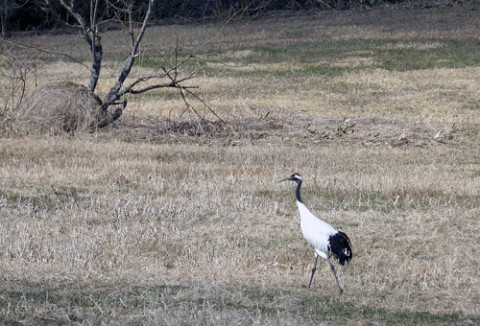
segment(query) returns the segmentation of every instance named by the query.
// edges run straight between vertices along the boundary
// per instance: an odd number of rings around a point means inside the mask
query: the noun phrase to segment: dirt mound
[[[72,83],[59,84],[43,86],[36,89],[22,102],[13,118],[12,125],[12,130],[17,134],[53,134],[87,132],[94,130],[97,122],[100,118],[98,114],[101,101],[96,95],[89,91],[87,87]]]

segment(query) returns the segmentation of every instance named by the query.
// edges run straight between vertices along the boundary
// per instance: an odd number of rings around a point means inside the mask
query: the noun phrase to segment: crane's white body
[[[312,245],[316,253],[321,257],[328,260],[328,251],[329,237],[337,232],[337,230],[327,223],[319,219],[311,213],[309,209],[301,202],[297,201],[297,205],[299,210],[301,221],[301,228],[303,235],[308,243]]]
[[[299,210],[301,222],[301,229],[304,236],[308,243],[312,245],[315,251],[315,259],[308,285],[306,285],[310,288],[316,269],[318,257],[322,257],[328,264],[334,277],[340,294],[342,294],[343,290],[340,285],[337,277],[335,267],[329,259],[331,255],[339,260],[340,266],[351,260],[352,256],[350,241],[346,234],[337,230],[327,223],[319,219],[314,215],[310,211],[304,204],[301,198],[301,190],[302,178],[299,173],[293,173],[291,176],[279,181],[293,181],[297,183],[296,194],[295,192],[297,206]]]

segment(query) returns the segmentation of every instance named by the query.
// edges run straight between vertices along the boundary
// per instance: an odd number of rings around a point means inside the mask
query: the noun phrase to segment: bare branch
[[[132,42],[130,55],[127,61],[119,75],[115,84],[104,98],[103,103],[101,110],[106,110],[106,108],[119,98],[118,94],[123,84],[130,72],[138,54],[138,49],[145,33],[147,27],[147,23],[149,19],[153,5],[156,0],[149,0],[148,4],[148,8],[141,26],[140,30],[136,37],[136,39],[131,33]],[[130,21],[132,18],[130,13],[130,15]],[[129,30],[133,33],[133,29]]]
[[[125,93],[136,94],[140,94],[145,92],[150,91],[157,89],[164,88],[172,88],[185,89],[198,88],[198,86],[183,86],[175,85],[171,83],[165,84],[158,84],[149,86],[141,89],[135,90],[131,90]]]
[[[43,49],[38,47],[26,44],[20,43],[19,42],[6,39],[2,39],[2,42],[4,42],[17,47],[25,49],[30,49],[43,53],[50,54],[48,55],[62,56],[69,59],[70,60],[85,67],[86,68],[88,68],[88,66],[79,60],[78,60],[72,56],[64,53],[48,50]]]
[[[91,7],[94,7],[91,12],[91,24],[89,28],[81,15],[76,11],[74,7],[73,0],[68,5],[64,0],[60,0],[61,5],[73,16],[82,29],[82,33],[90,47],[90,51],[92,56],[92,64],[90,80],[89,85],[89,90],[93,93],[97,85],[100,74],[101,66],[103,55],[103,49],[101,43],[100,37],[97,30],[96,19],[97,12],[98,0],[92,0]]]
[[[200,119],[204,119],[203,118],[194,107],[195,106],[191,105],[182,88],[180,88],[180,91],[182,98],[184,101],[186,105],[186,107],[184,111],[182,112],[180,116],[182,116],[184,112],[185,112],[189,109],[191,109]]]
[[[189,90],[190,89],[184,88],[182,86],[182,90],[184,90],[188,93],[194,97],[199,101],[206,107],[210,110],[209,111],[223,123],[225,123],[225,121],[219,116],[218,115],[213,108],[209,105],[202,99],[196,94]]]
[[[80,14],[75,11],[73,3],[73,0],[71,0],[69,6],[64,0],[60,0],[61,5],[73,16],[84,32],[84,36],[87,37],[89,36],[87,32],[87,27],[85,22],[83,18]]]
[[[125,88],[122,92],[124,94],[130,93],[131,94],[138,94],[153,90],[155,89],[171,87],[174,88],[185,89],[198,88],[198,86],[181,86],[180,83],[189,80],[193,78],[193,72],[192,74],[186,77],[172,81],[168,83],[157,84],[148,86],[140,89],[133,89],[133,87],[134,86]],[[145,76],[144,78],[143,77],[141,81],[146,81]],[[152,78],[156,78],[154,75]]]

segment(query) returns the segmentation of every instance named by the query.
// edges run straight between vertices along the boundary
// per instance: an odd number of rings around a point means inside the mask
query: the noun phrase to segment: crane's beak
[[[279,182],[288,181],[292,179],[289,177],[282,179],[277,182]]]

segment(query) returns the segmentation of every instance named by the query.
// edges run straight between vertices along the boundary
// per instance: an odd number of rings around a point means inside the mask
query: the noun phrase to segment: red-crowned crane
[[[350,240],[346,234],[337,230],[327,223],[319,219],[314,215],[310,211],[304,204],[301,198],[301,192],[302,178],[299,173],[293,173],[292,175],[279,181],[293,181],[297,183],[296,193],[296,202],[299,210],[301,221],[301,230],[307,242],[313,246],[315,251],[315,258],[308,285],[308,288],[310,288],[316,269],[318,258],[319,256],[326,260],[334,276],[340,295],[343,291],[339,283],[334,265],[329,259],[332,256],[337,259],[342,266],[352,259],[352,253]]]

